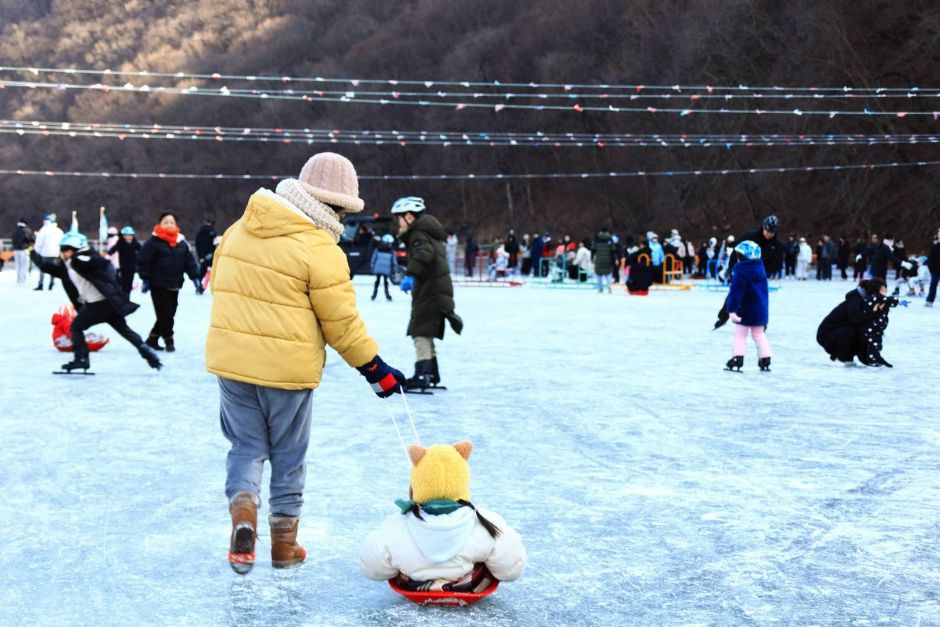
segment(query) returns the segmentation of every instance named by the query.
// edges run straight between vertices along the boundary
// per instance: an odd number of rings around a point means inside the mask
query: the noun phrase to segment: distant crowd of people
[[[674,228],[663,242],[653,230],[642,236],[622,238],[603,227],[592,237],[576,241],[567,233],[557,240],[548,232],[525,233],[519,238],[511,228],[506,238],[497,238],[488,245],[479,245],[472,234],[465,235],[462,249],[456,233],[450,232],[446,244],[448,258],[452,272],[466,277],[492,280],[502,277],[530,277],[556,280],[597,281],[599,290],[605,289],[610,281],[618,283],[627,277],[630,269],[642,265],[648,266],[653,283],[665,282],[669,270],[676,275],[706,278],[721,282],[730,282],[727,271],[736,243],[734,234],[721,239],[712,237],[697,247]],[[895,293],[906,287],[908,295],[923,295],[936,287],[935,277],[940,276],[940,256],[935,235],[929,255],[909,255],[902,240],[876,234],[850,242],[848,237],[832,238],[825,233],[812,245],[809,238],[791,233],[784,242],[774,234],[764,260],[771,279],[809,280],[813,268],[817,281],[832,280],[834,271],[844,279],[880,278],[887,283],[889,271],[894,270]]]

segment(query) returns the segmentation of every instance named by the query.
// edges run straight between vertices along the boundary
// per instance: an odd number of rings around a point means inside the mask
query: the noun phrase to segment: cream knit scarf
[[[305,190],[298,179],[284,179],[278,183],[275,192],[290,202],[312,220],[315,225],[331,234],[337,244],[344,229],[337,215],[330,207],[316,199]]]

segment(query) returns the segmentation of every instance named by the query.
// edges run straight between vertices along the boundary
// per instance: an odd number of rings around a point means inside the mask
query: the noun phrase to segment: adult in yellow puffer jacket
[[[380,359],[377,346],[360,318],[346,258],[338,244],[345,213],[362,211],[364,204],[358,195],[358,180],[352,163],[336,153],[321,153],[309,158],[298,178],[280,181],[274,193],[263,188],[251,196],[243,216],[226,232],[215,254],[211,279],[213,303],[206,348],[207,369],[218,376],[221,399],[220,413],[223,432],[232,445],[228,454],[226,491],[232,521],[229,560],[235,572],[247,573],[253,564],[263,461],[270,460],[271,474],[269,498],[272,562],[278,568],[302,562],[306,552],[295,542],[303,499],[306,451],[309,442],[312,392],[319,384],[325,359],[325,344],[332,346],[349,365],[357,368],[381,398],[400,392],[406,377]]]

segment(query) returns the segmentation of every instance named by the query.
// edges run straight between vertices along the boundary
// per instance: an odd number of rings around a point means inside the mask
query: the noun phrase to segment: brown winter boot
[[[165,344],[165,348],[166,352],[175,352],[175,346],[174,339],[172,335],[171,335],[164,338]]]
[[[250,492],[239,492],[230,499],[229,508],[232,520],[232,531],[228,559],[233,570],[240,574],[247,574],[254,564],[258,501],[257,496]]]
[[[292,517],[271,515],[269,519],[271,535],[272,566],[276,568],[285,568],[303,562],[306,557],[305,549],[296,543],[299,521],[299,517]]]

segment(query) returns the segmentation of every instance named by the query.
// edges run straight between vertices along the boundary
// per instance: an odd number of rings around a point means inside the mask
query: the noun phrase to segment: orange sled
[[[464,592],[441,590],[409,590],[401,587],[397,579],[392,579],[388,581],[389,586],[397,593],[409,600],[420,605],[451,607],[462,607],[472,605],[494,592],[498,586],[500,582],[494,578],[484,568],[483,577],[474,588],[477,592]]]

